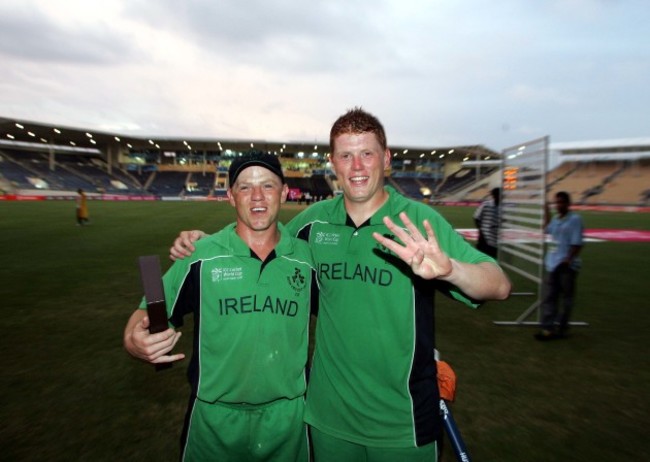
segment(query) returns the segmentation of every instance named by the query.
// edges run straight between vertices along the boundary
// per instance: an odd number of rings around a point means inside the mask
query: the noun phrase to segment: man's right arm
[[[207,234],[200,230],[192,230],[188,231],[182,231],[175,240],[170,250],[170,259],[173,261],[181,260],[192,255],[195,250],[193,243],[202,238],[207,236]]]

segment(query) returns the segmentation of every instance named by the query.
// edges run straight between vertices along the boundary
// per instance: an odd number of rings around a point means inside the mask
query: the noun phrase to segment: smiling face
[[[238,233],[249,231],[259,232],[268,230],[277,222],[280,205],[285,202],[288,192],[288,188],[276,174],[261,166],[250,166],[241,171],[235,182],[227,192],[230,203],[236,209]]]
[[[344,133],[335,137],[333,141],[333,149],[331,157],[332,167],[343,190],[346,206],[357,207],[362,206],[372,209],[379,208],[385,199],[384,182],[384,170],[390,166],[390,151],[382,146],[373,132],[364,132],[362,133]]]

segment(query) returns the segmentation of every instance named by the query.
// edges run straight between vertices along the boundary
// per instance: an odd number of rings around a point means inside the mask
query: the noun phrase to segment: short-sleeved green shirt
[[[308,241],[316,264],[320,286],[319,315],[316,332],[316,345],[307,396],[306,421],[321,431],[345,440],[369,446],[384,447],[410,447],[426,445],[436,439],[440,431],[439,400],[434,357],[434,294],[438,289],[473,307],[479,305],[442,281],[426,281],[414,275],[409,266],[378,243],[372,236],[373,232],[391,235],[381,218],[388,215],[396,224],[401,224],[398,214],[404,211],[425,236],[422,223],[425,218],[431,223],[441,248],[452,258],[464,262],[475,263],[494,260],[473,248],[430,206],[406,198],[388,186],[389,200],[365,223],[357,229],[347,215],[342,196],[314,204],[292,220],[287,226],[291,233]]]
[[[191,257],[175,262],[163,278],[165,294],[170,323],[181,327],[184,314],[194,314],[194,350],[188,372],[193,391],[200,400],[207,402],[262,404],[285,398],[292,399],[303,395],[306,387],[305,370],[308,348],[310,305],[314,267],[309,248],[305,242],[291,237],[280,224],[281,239],[265,263],[256,257],[236,233],[234,222],[219,232],[196,243],[196,250]]]

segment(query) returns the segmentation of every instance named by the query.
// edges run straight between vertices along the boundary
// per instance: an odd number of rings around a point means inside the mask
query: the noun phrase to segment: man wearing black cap
[[[170,327],[167,331],[151,335],[148,331],[149,322],[144,309],[135,310],[125,329],[124,346],[135,357],[153,364],[172,362],[185,358],[182,353],[170,354],[181,334],[174,329],[182,325],[183,315],[194,314],[194,350],[189,369],[191,396],[181,440],[181,461],[277,461],[306,462],[308,458],[307,432],[303,421],[310,308],[311,299],[315,299],[314,268],[308,243],[290,236],[278,222],[278,212],[288,193],[278,158],[270,155],[256,154],[238,158],[230,165],[228,197],[237,214],[236,221],[215,234],[202,239],[191,258],[176,261],[163,278]]]

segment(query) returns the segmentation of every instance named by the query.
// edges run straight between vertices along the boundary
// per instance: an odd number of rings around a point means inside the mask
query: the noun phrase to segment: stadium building
[[[0,117],[0,190],[6,195],[41,195],[59,197],[74,194],[79,187],[92,195],[108,198],[121,196],[175,199],[218,199],[224,197],[228,186],[227,169],[233,158],[249,151],[269,152],[280,157],[293,200],[319,200],[339,193],[339,187],[329,165],[329,148],[327,143],[196,138],[151,138],[103,132]],[[546,185],[549,193],[562,189],[570,192],[578,204],[647,205],[650,200],[650,137],[618,140],[559,143],[549,145]],[[452,146],[413,146],[389,145],[393,158],[388,181],[403,193],[416,199],[440,203],[451,202],[476,202],[485,198],[494,186],[501,185],[503,180],[502,153],[480,145]]]

